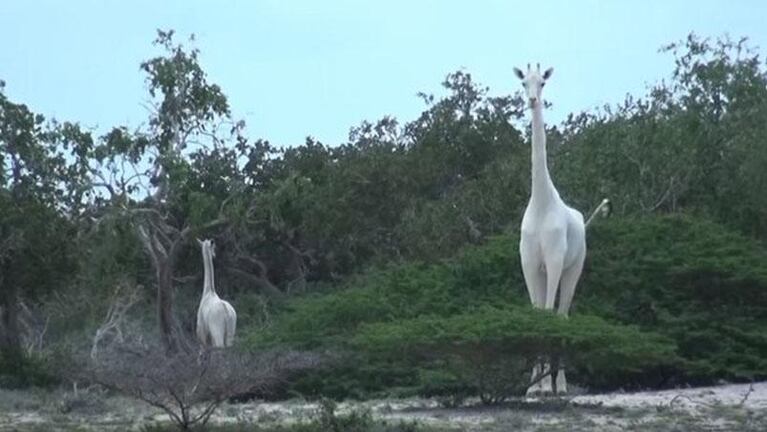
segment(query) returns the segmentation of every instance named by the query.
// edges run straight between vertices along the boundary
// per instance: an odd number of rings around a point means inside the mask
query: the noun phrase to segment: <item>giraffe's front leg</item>
[[[556,394],[565,394],[568,392],[567,385],[567,380],[566,380],[564,364],[560,362],[559,368],[556,379]]]
[[[526,392],[526,396],[541,396],[553,394],[552,379],[550,372],[551,365],[544,358],[540,358],[533,367],[533,371],[531,377],[531,382],[535,382],[529,386]],[[542,374],[546,374],[545,376],[541,377]]]
[[[542,250],[546,274],[546,281],[544,309],[549,310],[553,310],[555,305],[556,297],[562,275],[567,248],[567,242],[564,230],[557,229],[547,232],[543,239]]]

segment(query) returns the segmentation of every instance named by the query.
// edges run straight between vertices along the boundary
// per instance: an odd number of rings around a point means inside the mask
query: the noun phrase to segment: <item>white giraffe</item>
[[[198,339],[203,346],[220,348],[232,346],[236,328],[236,312],[229,302],[221,299],[217,294],[215,290],[213,259],[215,255],[215,246],[211,240],[198,241],[202,250],[204,269],[204,280],[203,291],[197,315],[197,326],[196,331]]]
[[[533,71],[528,64],[527,74],[514,67],[514,72],[522,81],[532,115],[532,177],[531,196],[522,220],[519,246],[523,273],[531,301],[534,307],[553,310],[557,293],[559,291],[558,313],[564,316],[568,315],[577,282],[581,274],[586,254],[585,224],[582,214],[564,203],[554,185],[548,172],[543,112],[542,89],[554,70],[550,68],[541,74],[540,65]],[[529,388],[529,393],[552,393],[552,378],[548,376]],[[564,368],[560,368],[554,383],[557,392],[565,393],[567,389]],[[550,366],[538,364],[533,371],[533,378]]]

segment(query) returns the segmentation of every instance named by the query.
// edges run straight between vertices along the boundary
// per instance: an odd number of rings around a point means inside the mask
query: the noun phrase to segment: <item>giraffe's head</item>
[[[215,258],[215,245],[212,240],[208,239],[204,240],[201,240],[197,239],[198,244],[199,244],[203,251],[204,254],[206,250],[209,250],[212,258]]]
[[[531,69],[528,63],[526,74],[517,68],[513,69],[515,74],[522,82],[527,100],[530,108],[532,108],[537,104],[542,102],[542,91],[546,82],[551,76],[553,72],[553,68],[550,68],[541,73],[540,68],[540,64],[537,64],[536,69]]]

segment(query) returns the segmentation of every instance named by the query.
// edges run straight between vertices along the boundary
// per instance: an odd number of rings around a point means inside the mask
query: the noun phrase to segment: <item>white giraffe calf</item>
[[[215,247],[211,240],[198,241],[202,249],[204,268],[204,280],[203,291],[198,311],[196,332],[198,339],[203,346],[220,348],[232,346],[234,340],[236,325],[236,312],[230,303],[220,298],[215,290],[213,259],[215,255]]]

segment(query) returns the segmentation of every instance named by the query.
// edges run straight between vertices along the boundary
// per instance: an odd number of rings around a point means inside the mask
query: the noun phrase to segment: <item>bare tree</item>
[[[11,285],[0,290],[0,349],[7,350],[13,352],[20,352],[21,342],[19,335],[18,308],[18,298],[17,287]],[[20,234],[12,232],[0,239],[0,269],[15,247],[21,243]],[[0,288],[5,286],[4,282],[5,278],[3,272],[0,270]]]
[[[37,308],[28,306],[25,302],[19,301],[19,312],[18,319],[21,331],[19,335],[23,351],[28,355],[32,355],[34,353],[38,353],[43,350],[45,338],[49,325],[50,317],[43,316]]]
[[[90,354],[91,359],[96,359],[99,349],[100,344],[108,335],[113,335],[113,340],[118,343],[124,343],[125,341],[123,330],[127,317],[127,313],[141,298],[142,285],[129,285],[125,280],[117,284],[103,322],[96,331],[93,338]]]
[[[292,374],[320,366],[320,357],[314,354],[299,352],[278,352],[246,353],[233,350],[198,350],[194,352],[180,351],[168,354],[155,348],[124,345],[114,345],[75,371],[77,378],[100,384],[108,388],[141,400],[164,411],[181,430],[188,430],[194,426],[205,425],[221,403],[234,396],[257,393],[265,393],[285,383]]]

